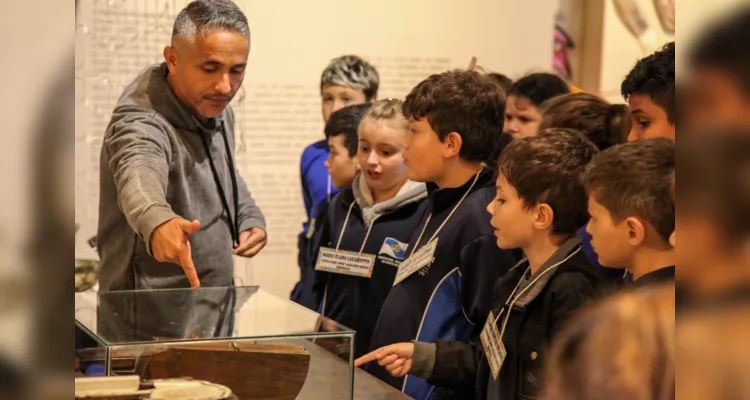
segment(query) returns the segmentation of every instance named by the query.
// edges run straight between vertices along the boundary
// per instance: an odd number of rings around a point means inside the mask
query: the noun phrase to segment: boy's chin
[[[512,247],[508,247],[513,245],[505,238],[503,238],[496,236],[496,244],[499,248],[504,249],[509,249],[517,247],[518,246]]]
[[[615,265],[614,263],[603,261],[600,258],[598,262],[602,267],[609,269],[625,269],[624,267]]]
[[[353,178],[349,180],[345,179],[333,179],[333,176],[331,182],[331,183],[333,187],[339,190],[342,190],[351,187],[353,182]]]
[[[615,262],[615,261],[604,258],[604,259],[597,253],[598,259],[597,257],[597,261],[602,267],[610,269],[624,269],[624,266],[620,265],[623,263]],[[594,251],[596,252],[595,248]]]
[[[418,182],[431,182],[430,178],[426,176],[424,176],[417,171],[411,170],[413,169],[408,169],[406,174],[406,178],[411,181]]]

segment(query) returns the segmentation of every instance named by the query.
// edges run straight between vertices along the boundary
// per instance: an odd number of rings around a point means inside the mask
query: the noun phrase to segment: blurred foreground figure
[[[726,298],[742,299],[750,306],[750,127],[743,128],[711,129],[692,132],[690,139],[681,143],[678,152],[681,179],[676,186],[676,223],[680,244],[678,248],[678,284],[689,296],[690,303],[701,303]]]
[[[665,285],[620,293],[577,315],[556,338],[547,367],[549,383],[547,400],[592,400],[597,399],[620,400],[666,400],[675,398],[675,354],[674,285]]]
[[[686,82],[689,86],[685,97],[681,99],[680,106],[687,104],[687,112],[681,115],[690,126],[715,126],[721,124],[750,124],[750,5],[746,5],[731,12],[729,18],[719,20],[708,28],[697,40],[689,55],[690,78]]]
[[[750,382],[747,378],[750,367],[750,257],[750,127],[696,131],[682,139],[679,147],[680,176],[684,177],[677,186],[677,212],[676,223],[679,238],[677,279],[679,284],[677,350],[680,357],[679,383],[676,391],[680,399],[750,399]]]

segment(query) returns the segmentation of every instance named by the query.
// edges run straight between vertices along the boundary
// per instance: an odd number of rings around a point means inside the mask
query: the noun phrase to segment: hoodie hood
[[[171,87],[167,82],[168,70],[166,62],[155,64],[143,70],[135,80],[124,89],[113,114],[128,114],[140,110],[156,111],[175,127],[183,129],[187,131],[199,133],[213,133],[219,128],[226,110],[219,117],[205,120],[196,115],[186,104],[179,100]]]
[[[425,184],[408,180],[404,183],[394,198],[377,204],[373,204],[374,200],[370,189],[366,182],[364,175],[360,173],[353,181],[352,189],[355,201],[362,211],[363,217],[368,227],[378,216],[395,211],[409,204],[418,202],[427,197],[427,188]]]

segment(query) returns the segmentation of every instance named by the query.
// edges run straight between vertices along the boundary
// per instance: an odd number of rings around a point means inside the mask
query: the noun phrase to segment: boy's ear
[[[459,154],[462,146],[463,142],[461,135],[456,132],[452,132],[447,135],[443,141],[444,147],[443,158],[450,158]]]
[[[552,208],[546,203],[542,203],[535,207],[536,211],[535,228],[540,230],[544,230],[551,229],[553,225],[554,221],[554,212]]]
[[[624,222],[626,225],[628,232],[628,241],[631,246],[637,246],[641,244],[645,239],[646,231],[646,227],[642,221],[638,218],[634,217],[628,217]]]

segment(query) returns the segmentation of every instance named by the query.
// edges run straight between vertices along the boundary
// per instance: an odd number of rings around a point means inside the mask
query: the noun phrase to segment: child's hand
[[[377,360],[379,365],[384,366],[389,373],[395,377],[402,377],[409,373],[413,363],[414,343],[398,343],[392,345],[386,346],[365,355],[355,360],[355,367],[359,367],[372,361]]]

